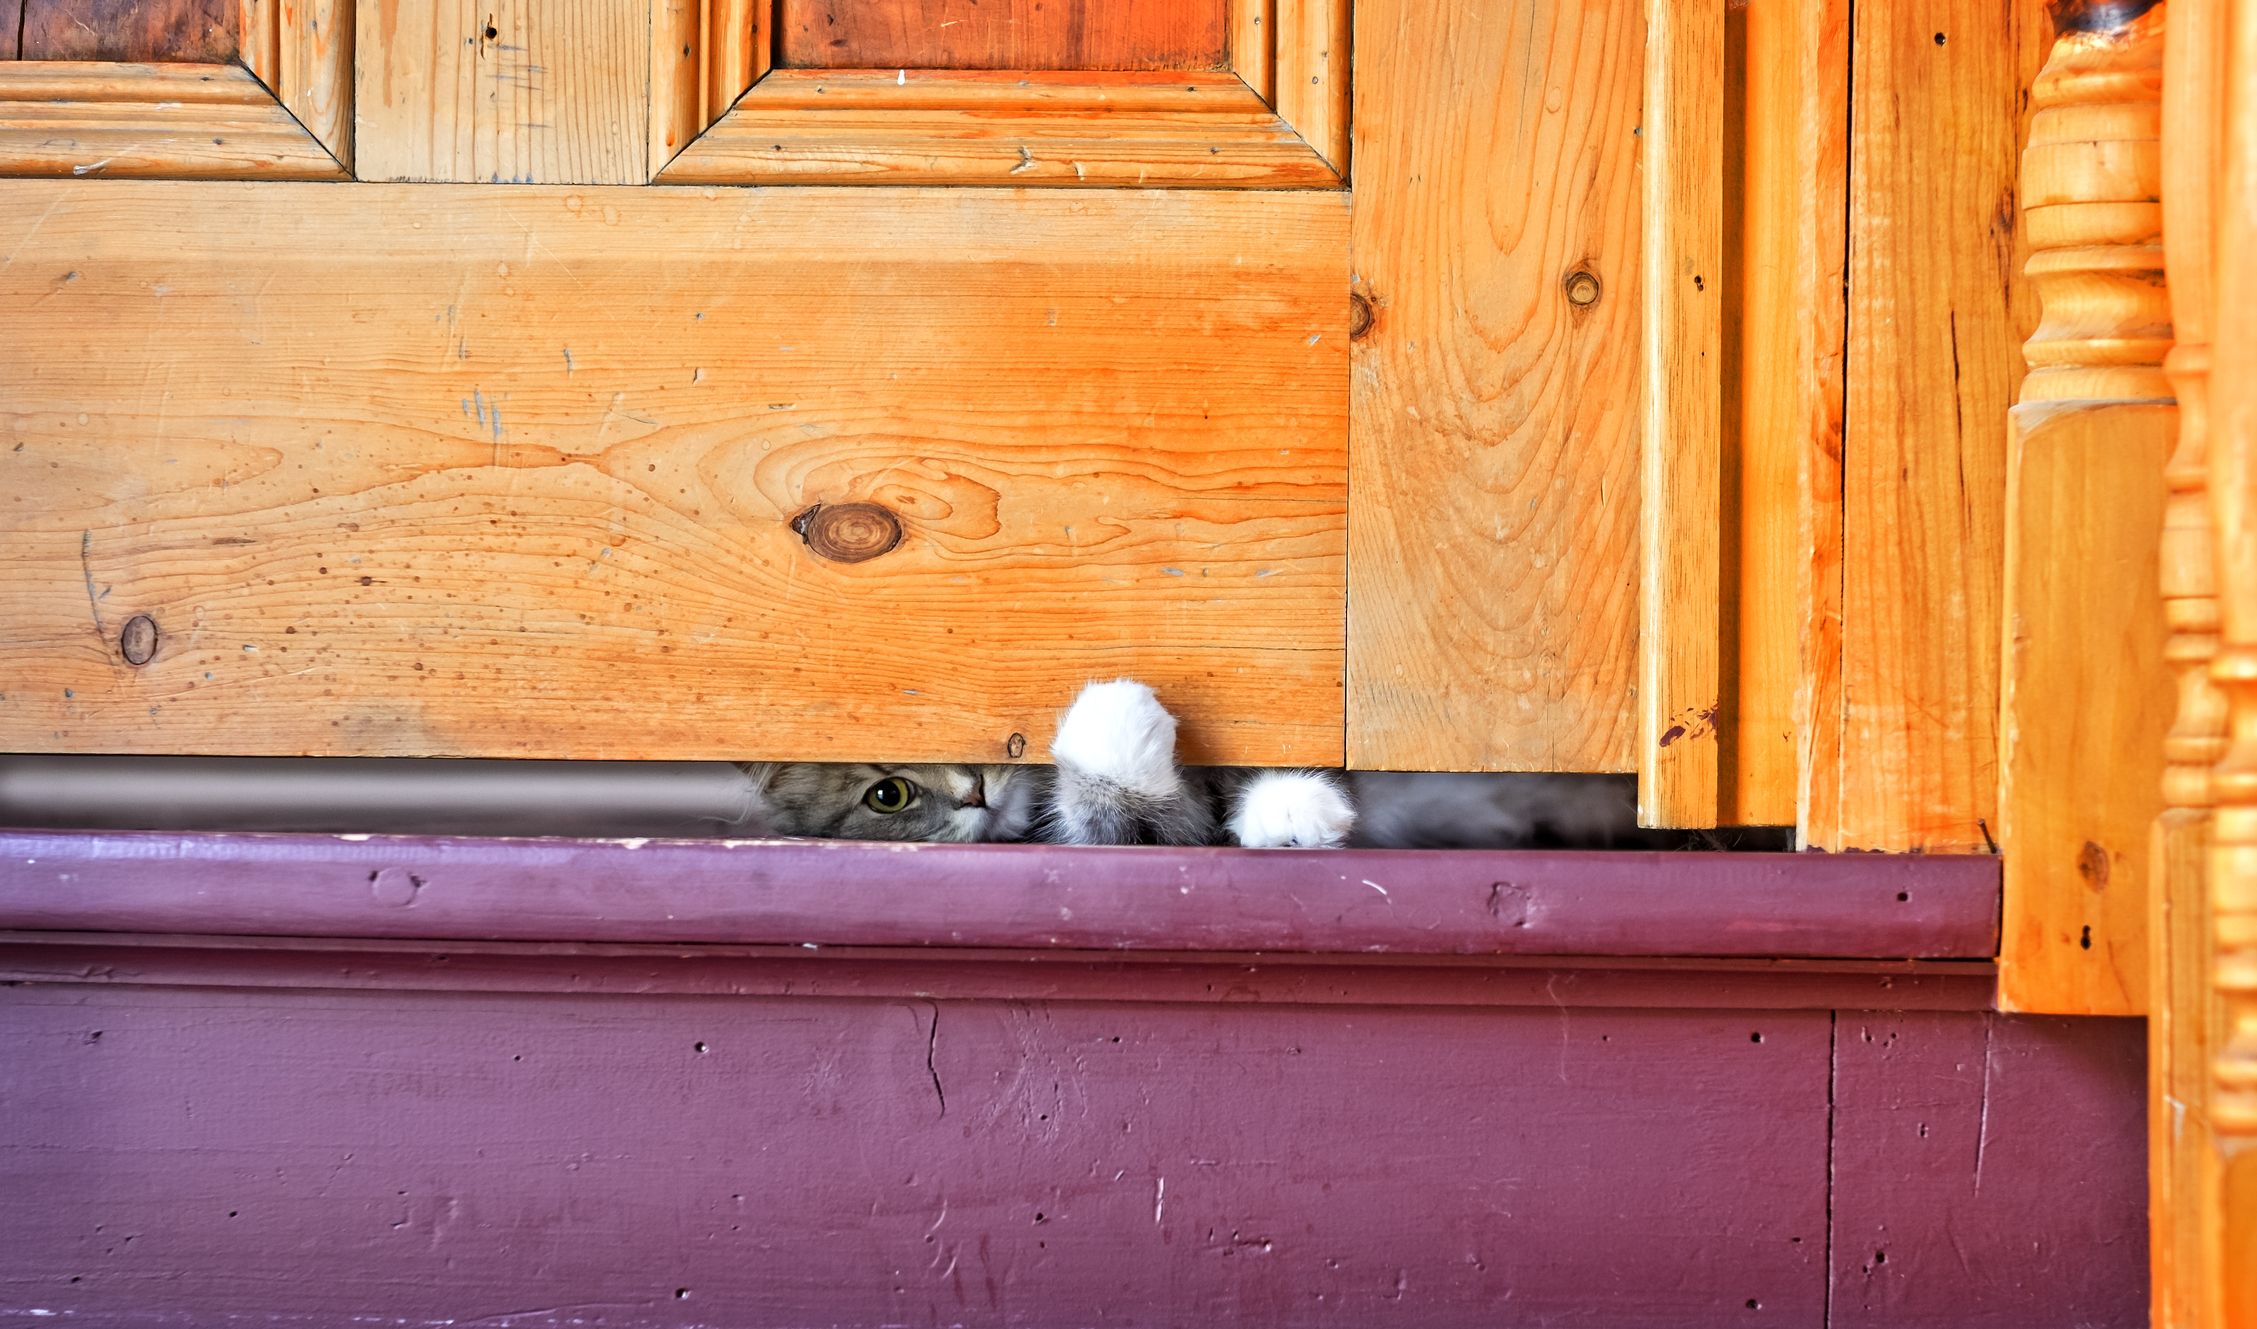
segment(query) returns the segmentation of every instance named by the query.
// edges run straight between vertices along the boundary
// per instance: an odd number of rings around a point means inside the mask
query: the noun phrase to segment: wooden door
[[[1528,0],[1483,16],[1412,0],[1364,5],[1351,117],[1346,0],[1016,7],[599,0],[558,7],[243,0],[239,66],[17,63],[0,71],[0,244],[12,347],[0,367],[9,425],[0,739],[13,748],[90,751],[673,757],[1040,759],[1054,714],[1087,678],[1145,677],[1182,717],[1189,759],[1437,768],[1628,769],[1637,763],[1639,160],[1645,17],[1636,2]],[[1351,365],[1359,398],[1357,494],[1349,494]],[[1361,532],[1350,626],[1349,528]]]
[[[759,69],[744,52],[800,53],[752,10],[608,0],[553,9],[367,3],[292,11],[244,45],[321,52],[316,70],[35,63],[5,68],[12,179],[0,194],[7,458],[0,726],[14,749],[263,753],[1040,758],[1051,716],[1088,677],[1146,677],[1184,714],[1195,757],[1336,764],[1342,750],[1349,210],[1337,168],[1342,108],[1323,63],[1342,10],[1284,5],[1290,40],[1244,32],[1125,71]],[[298,127],[301,82],[351,104],[326,138]],[[1236,69],[1316,90],[1276,101],[1317,126],[1306,139]]]

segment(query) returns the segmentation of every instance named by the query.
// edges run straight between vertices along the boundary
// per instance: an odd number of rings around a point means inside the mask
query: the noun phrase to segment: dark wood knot
[[[146,614],[130,618],[122,630],[119,644],[121,653],[128,663],[138,667],[147,663],[155,656],[160,633],[152,618]]]
[[[1361,340],[1370,330],[1374,321],[1374,311],[1370,300],[1361,293],[1351,293],[1350,298],[1350,311],[1349,332],[1351,340]]]
[[[1597,276],[1586,269],[1578,269],[1566,275],[1563,285],[1566,296],[1571,305],[1581,308],[1592,306],[1602,297],[1602,286]]]
[[[856,563],[876,558],[894,549],[903,537],[899,519],[885,507],[869,503],[848,503],[829,505],[818,503],[797,516],[791,524],[813,553],[829,562]]]

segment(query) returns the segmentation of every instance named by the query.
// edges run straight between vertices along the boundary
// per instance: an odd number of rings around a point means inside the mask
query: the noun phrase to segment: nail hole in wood
[[[1364,337],[1370,330],[1374,320],[1374,311],[1368,298],[1359,293],[1351,293],[1350,298],[1350,310],[1349,331],[1351,340],[1358,340]]]
[[[1591,306],[1598,302],[1602,293],[1602,286],[1595,274],[1587,270],[1579,269],[1568,274],[1564,281],[1565,294],[1571,305],[1582,308]]]
[[[793,519],[792,526],[814,554],[830,562],[857,563],[878,557],[897,547],[903,534],[898,518],[885,507],[869,503],[817,504]]]
[[[149,662],[156,652],[159,639],[158,629],[152,618],[146,615],[138,615],[129,620],[120,634],[120,651],[129,664],[140,666]]]

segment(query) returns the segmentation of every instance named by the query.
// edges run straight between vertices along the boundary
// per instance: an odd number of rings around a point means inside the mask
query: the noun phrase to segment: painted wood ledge
[[[807,841],[607,841],[156,833],[0,833],[0,929],[341,938],[1414,955],[1986,959],[1996,952],[1999,862],[1982,856],[1855,856],[1486,851],[1325,851],[921,845]]]

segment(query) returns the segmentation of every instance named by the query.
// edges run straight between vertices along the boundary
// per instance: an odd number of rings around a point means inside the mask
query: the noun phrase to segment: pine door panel
[[[1341,760],[1345,587],[1348,205],[1340,193],[744,190],[12,181],[0,188],[0,301],[16,313],[0,376],[1,747],[19,750],[528,756],[1041,759],[1055,714],[1085,679],[1139,675],[1183,716],[1190,759],[1323,764]],[[861,563],[820,558],[809,540],[863,528],[804,519],[851,503],[885,510],[899,543]]]

